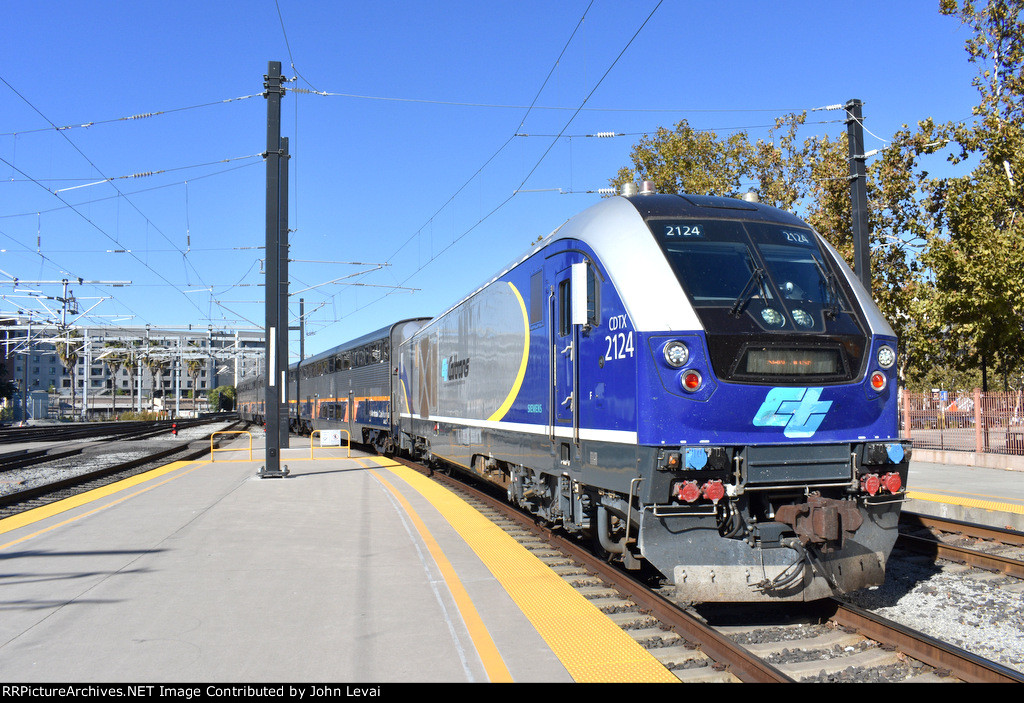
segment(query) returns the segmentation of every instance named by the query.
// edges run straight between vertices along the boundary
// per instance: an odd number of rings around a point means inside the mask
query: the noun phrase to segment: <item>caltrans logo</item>
[[[833,402],[819,400],[823,388],[772,388],[752,420],[755,426],[779,426],[785,428],[783,433],[786,437],[797,438],[807,438],[813,436],[823,421]]]

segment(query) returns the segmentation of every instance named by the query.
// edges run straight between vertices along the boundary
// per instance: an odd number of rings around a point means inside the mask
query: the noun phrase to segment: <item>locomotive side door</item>
[[[554,395],[552,411],[555,434],[558,428],[571,429],[573,442],[579,442],[578,402],[577,391],[578,379],[578,326],[575,322],[573,312],[574,306],[579,313],[579,304],[573,305],[574,290],[579,295],[580,288],[579,281],[580,267],[586,264],[575,264],[557,273],[555,280],[552,321],[552,374]],[[561,452],[561,460],[566,463],[569,458],[566,446]],[[584,279],[583,292],[585,296],[585,268],[583,268]]]

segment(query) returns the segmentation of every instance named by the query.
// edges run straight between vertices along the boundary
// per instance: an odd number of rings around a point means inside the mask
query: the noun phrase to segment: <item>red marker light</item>
[[[870,381],[872,388],[877,391],[880,391],[884,389],[887,381],[885,376],[881,371],[876,371],[872,373]]]
[[[684,373],[681,380],[681,384],[684,390],[691,392],[696,391],[701,386],[702,380],[701,375],[696,371],[691,370]]]

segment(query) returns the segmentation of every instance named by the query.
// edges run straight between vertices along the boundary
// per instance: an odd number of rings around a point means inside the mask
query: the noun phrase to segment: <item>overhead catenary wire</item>
[[[72,268],[64,266],[42,252],[35,252],[29,247],[15,238],[0,230],[0,235],[9,239],[23,248],[29,253],[39,257],[43,261],[54,267],[58,271],[70,277],[77,279],[84,279],[74,273]],[[143,319],[142,316],[137,313],[129,306],[122,301],[118,301],[134,315]],[[16,278],[4,272],[7,275],[16,280]]]
[[[611,138],[645,136],[653,132],[657,132],[657,128],[640,132],[626,132],[608,131],[586,134],[562,135],[546,133],[517,133],[515,137],[522,138],[542,137],[547,138],[556,137],[565,139],[588,138],[607,139]],[[731,131],[738,131],[773,128],[775,124],[760,124],[725,127],[713,127],[693,129],[694,132],[703,133],[711,133]],[[844,120],[821,120],[823,121],[805,122],[804,125],[815,125],[838,124]]]
[[[51,208],[8,214],[0,214],[0,219],[6,219],[57,212],[69,208],[68,204]],[[227,169],[192,177],[188,180],[195,181],[220,175],[263,163],[254,161],[250,163],[238,165]],[[185,181],[174,182],[128,192],[124,195],[137,195],[167,188],[171,188],[183,185]],[[88,205],[116,199],[123,197],[119,192],[119,194],[77,202],[76,206]],[[30,179],[24,180],[31,183]],[[46,182],[44,179],[38,182]]]
[[[516,110],[526,109],[548,111],[594,112],[619,113],[775,113],[798,112],[808,108],[794,107],[762,108],[697,108],[689,107],[641,108],[603,107],[585,107],[581,109],[573,106],[539,105],[526,105],[510,103],[493,103],[402,97],[393,97],[337,92],[321,91],[291,87],[291,92],[322,97],[338,97],[363,100],[390,102],[417,103],[444,106]]]
[[[79,185],[54,190],[51,192],[62,192],[109,183],[119,180],[128,180],[146,178],[157,175],[218,164],[257,158],[265,158],[265,154],[260,153],[244,156],[227,158],[198,164],[147,171],[112,177]],[[85,179],[76,179],[62,178],[60,179],[48,179],[65,181],[70,180],[87,180]]]
[[[111,185],[138,214],[147,222],[147,226],[152,225],[173,247],[173,243],[162,230],[158,227],[136,206],[134,202],[122,193],[112,181]],[[37,107],[10,84],[7,80],[0,76],[0,80],[16,95],[46,121],[55,127],[54,123],[45,115]],[[58,132],[67,142],[98,173],[106,179],[105,173],[63,132]],[[76,208],[72,207],[75,212],[105,236],[118,243],[116,238],[111,236],[104,230],[93,222]],[[162,275],[141,258],[135,257],[139,262],[162,278]],[[4,160],[12,169],[29,178],[29,176],[11,163]],[[71,205],[58,194],[54,193],[55,196],[67,205]],[[38,186],[47,190],[44,186],[33,179]],[[193,265],[193,271],[199,276]],[[186,263],[190,265],[186,258]]]
[[[118,244],[117,240],[82,212],[75,206],[63,199],[60,194],[53,193],[54,196],[63,202],[74,212],[85,221],[104,236]],[[162,280],[176,289],[180,292],[180,288],[168,281],[162,273],[153,268],[136,254],[131,252],[126,253],[155,274]],[[30,176],[0,156],[0,162],[4,163],[28,178]],[[189,300],[190,304],[197,308],[201,314],[201,309]],[[39,187],[52,193],[41,184],[37,184]]]
[[[403,285],[463,239],[512,200],[542,163],[555,145],[585,106],[588,101],[594,94],[652,18],[662,4],[664,0],[658,2],[598,80],[590,91],[566,122],[558,134],[511,194],[494,207],[476,222],[456,237],[447,245],[433,255],[399,283]],[[347,314],[336,318],[329,326],[389,296],[390,292],[358,308]],[[515,132],[508,140],[515,139]],[[520,129],[525,121],[525,117],[520,124]],[[498,150],[504,149],[508,142]]]
[[[412,241],[468,186],[516,137],[516,133],[521,129],[558,65],[586,17],[593,4],[593,0],[591,0],[566,42],[535,95],[531,105],[521,108],[526,110],[520,121],[519,125],[510,137],[503,142],[499,147],[428,219],[427,221],[387,258],[388,262],[392,260]]]
[[[290,67],[295,74],[309,85],[312,90],[316,92],[316,89],[310,81],[300,74],[295,64],[292,51],[279,1],[275,0],[275,4],[286,48],[289,58]]]
[[[604,108],[592,107],[590,103],[585,104],[584,106],[570,107],[553,107],[540,105],[540,100],[535,99],[530,105],[520,105],[516,106],[495,104],[479,103],[472,103],[466,102],[458,103],[450,101],[427,101],[429,102],[433,102],[439,105],[444,105],[449,104],[454,106],[473,105],[478,105],[484,108],[495,108],[506,109],[510,107],[513,107],[517,109],[525,107],[530,110],[535,110],[539,109],[546,110],[574,110],[573,115],[579,114],[583,111],[595,111],[614,112],[616,109],[606,107]],[[296,35],[289,38],[285,25],[285,19],[282,14],[282,5],[274,0],[277,7],[278,15],[281,22],[281,29],[284,40],[288,50],[288,57],[291,63],[293,72],[303,81],[308,84],[309,82],[304,76],[300,75],[298,70],[296,68],[296,59],[298,59],[300,65],[302,65],[302,53],[301,44],[298,42],[293,46],[290,40],[296,40],[301,38],[301,35]],[[622,112],[689,112],[768,112],[769,110],[765,108],[758,108],[753,110],[733,109],[688,109],[684,108],[680,109],[672,108],[673,109],[661,108],[631,108],[626,110],[622,110]],[[190,222],[188,218],[189,214],[188,195],[188,185],[185,185],[186,199],[186,219],[185,223],[186,253],[194,251],[211,251],[215,249],[192,248],[190,244],[190,225],[194,223],[201,222],[197,207],[193,207],[192,214],[193,216]],[[115,235],[115,239],[124,239],[124,238],[114,226],[102,220],[96,220],[102,225],[106,227],[109,232]],[[167,111],[158,111],[160,112],[148,113],[142,113],[130,117],[134,120],[140,120],[149,119],[158,115],[163,114]],[[322,86],[313,86],[310,83],[307,87],[311,88],[311,91],[307,91],[303,88],[295,87],[289,89],[293,92],[300,93],[307,92],[314,92],[318,95],[322,93],[316,89]],[[175,242],[180,242],[179,238],[181,230],[175,227],[165,228],[168,231]],[[236,273],[246,266],[249,265],[244,262],[232,261],[232,274]],[[535,188],[528,188],[525,187],[513,190],[513,195],[525,193],[531,190],[539,190]],[[459,197],[465,194],[465,190],[460,190],[444,205],[448,205]],[[147,247],[146,252],[180,251],[180,248],[168,249],[150,249]],[[423,230],[423,234],[421,235],[419,230],[416,235],[422,236],[421,242],[421,248],[426,249],[426,237],[425,230]],[[569,189],[568,190],[556,189],[561,193],[565,194],[581,192],[586,192],[591,193],[595,191],[581,191]],[[458,229],[456,228],[454,214],[452,218],[453,222],[452,230],[456,233],[461,232],[463,223],[459,223]],[[545,180],[538,177],[528,175],[527,180],[523,182],[528,186],[536,184],[528,182],[531,177],[536,178],[536,180]],[[490,166],[493,162],[493,157],[482,166],[480,170],[491,167]],[[363,96],[367,99],[375,100],[382,99],[392,100],[392,98],[382,98],[371,96]],[[599,133],[594,135],[588,135],[596,138],[607,137],[607,133]],[[340,105],[343,106],[346,104],[350,105],[353,103],[343,103],[336,100],[332,105],[332,107]],[[573,138],[567,132],[560,135],[560,139]],[[145,177],[149,175],[148,173],[144,174],[132,174],[136,177]],[[172,274],[168,276],[172,280],[176,278],[180,280],[179,276]],[[198,264],[200,260],[193,255],[192,261]],[[482,214],[487,208],[482,206],[479,213],[473,213],[476,214]],[[437,256],[432,256],[427,265],[436,260]],[[198,191],[193,188],[192,193],[193,196],[198,196]],[[343,95],[347,97],[352,97],[350,94],[336,93],[334,95]],[[615,136],[627,136],[626,132],[620,132]],[[419,102],[418,100],[402,99],[403,101],[410,102]],[[186,278],[190,279],[194,279],[188,270]],[[549,167],[552,156],[548,154],[547,158]],[[198,202],[198,197],[193,198],[193,206]],[[140,247],[136,244],[135,249],[136,253],[140,251]],[[58,116],[57,119],[65,119],[68,115],[63,116]],[[555,135],[543,135],[544,138],[550,138]],[[491,215],[488,214],[480,221],[482,222]],[[48,249],[48,248],[43,251],[53,252],[57,250]],[[24,237],[26,240],[29,238],[27,230]],[[556,100],[549,100],[548,103],[559,102]],[[462,208],[462,202],[458,203],[460,211]],[[461,239],[466,236],[466,232],[458,238]],[[142,204],[146,201],[140,199],[138,203]],[[478,223],[472,226],[476,228],[481,223]],[[214,105],[217,103],[206,103],[206,105]],[[120,194],[112,197],[122,197],[122,195]],[[69,206],[63,206],[59,209],[64,209]],[[164,223],[161,219],[159,224],[164,225]],[[130,247],[125,246],[125,251],[127,251]],[[444,251],[442,250],[439,255],[444,255]],[[293,54],[293,49],[299,49]],[[436,216],[441,212],[440,210],[434,215]],[[25,170],[31,171],[34,169],[29,168]],[[470,97],[468,96],[454,96],[457,97]],[[16,163],[21,163],[16,160],[12,159]],[[525,152],[528,150],[524,147],[523,151]],[[288,6],[283,6],[286,11]],[[413,273],[418,273],[422,268]],[[388,107],[388,111],[394,108]],[[184,183],[187,184],[187,180],[180,183]],[[501,196],[499,195],[497,199],[500,200]],[[228,277],[223,275],[222,279]],[[524,168],[520,173],[525,172]],[[187,179],[194,181],[194,178]],[[325,91],[323,95],[328,95]],[[511,112],[507,117],[511,117]],[[502,147],[508,151],[507,147]],[[559,152],[555,152],[556,157]],[[440,195],[444,196],[446,194],[442,193]],[[207,275],[207,280],[209,280],[209,275]],[[514,100],[507,102],[516,102]],[[125,211],[122,207],[122,213]],[[89,215],[90,214],[87,209],[86,211]],[[10,217],[9,215],[5,215],[5,217]],[[245,96],[249,98],[253,96]],[[123,179],[127,177],[119,177]],[[457,179],[454,183],[458,183]],[[139,193],[143,191],[135,191]],[[484,205],[486,205],[486,201],[484,201]],[[398,244],[397,240],[394,244]],[[203,302],[201,298],[199,302]],[[536,116],[536,113],[531,113]],[[474,230],[479,232],[479,229]],[[234,267],[237,263],[237,268]],[[322,103],[326,101],[319,101]],[[532,147],[537,145],[531,145]],[[659,100],[658,102],[663,102]],[[486,154],[481,155],[486,156]],[[435,226],[431,224],[430,226]],[[212,288],[210,292],[212,293]]]
[[[131,122],[164,115],[245,100],[257,97],[262,97],[262,93],[236,97],[194,105],[137,114],[116,118],[97,120],[60,126],[51,123],[51,127],[36,128],[0,133],[0,136],[15,136],[34,133],[56,131],[60,132],[77,129],[87,129],[95,126]]]

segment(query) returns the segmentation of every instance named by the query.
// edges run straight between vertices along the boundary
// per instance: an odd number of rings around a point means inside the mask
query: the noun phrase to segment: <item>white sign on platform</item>
[[[320,446],[341,446],[341,436],[342,434],[340,430],[322,430],[320,433]]]

